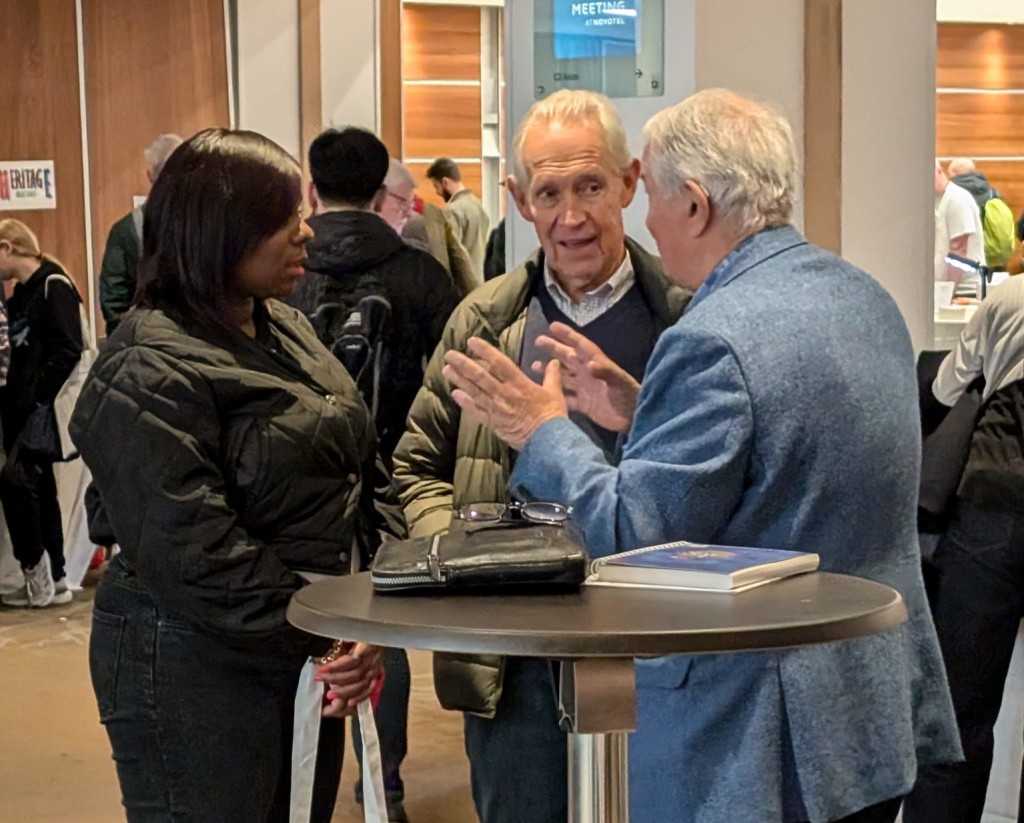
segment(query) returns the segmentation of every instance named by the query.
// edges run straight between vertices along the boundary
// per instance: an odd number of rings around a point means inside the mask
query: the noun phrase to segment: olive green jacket
[[[441,373],[447,350],[463,351],[472,335],[498,341],[499,347],[514,361],[520,358],[527,309],[536,279],[543,277],[543,256],[538,251],[521,267],[484,284],[456,308],[429,363],[424,382],[410,410],[407,429],[394,454],[394,480],[412,537],[433,535],[449,528],[453,507],[475,502],[502,502],[508,500],[507,486],[515,454],[487,428],[462,416]],[[436,654],[434,661],[435,687],[442,707],[489,716],[494,715],[501,692],[503,661],[499,656]],[[643,292],[662,331],[678,320],[691,295],[665,279],[658,260],[627,238],[627,249],[633,264],[637,285]]]

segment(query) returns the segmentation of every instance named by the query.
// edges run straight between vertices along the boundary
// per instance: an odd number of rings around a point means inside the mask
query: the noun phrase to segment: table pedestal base
[[[569,823],[628,823],[628,733],[636,728],[635,662],[630,658],[605,658],[568,661],[561,664],[560,690],[561,728],[569,733]]]
[[[569,734],[569,823],[628,823],[628,754],[627,733]]]

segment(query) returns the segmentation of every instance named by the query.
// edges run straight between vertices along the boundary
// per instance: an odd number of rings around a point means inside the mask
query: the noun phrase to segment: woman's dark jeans
[[[302,658],[285,660],[233,648],[186,625],[164,617],[136,578],[115,558],[97,589],[90,646],[90,669],[101,720],[109,734],[128,823],[288,823],[292,724],[295,692]],[[344,721],[324,720],[321,727],[312,821],[326,823],[332,815],[340,778],[344,746]]]

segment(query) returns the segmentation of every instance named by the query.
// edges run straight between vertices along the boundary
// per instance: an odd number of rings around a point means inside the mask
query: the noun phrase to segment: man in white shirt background
[[[945,258],[950,252],[985,266],[984,237],[980,214],[973,196],[965,189],[950,181],[938,160],[936,160],[935,171],[935,237],[934,280],[939,281],[952,281],[959,284],[963,273],[947,265]]]

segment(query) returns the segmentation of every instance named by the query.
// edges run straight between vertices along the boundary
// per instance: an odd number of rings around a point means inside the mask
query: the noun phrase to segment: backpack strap
[[[79,313],[80,325],[83,347],[83,351],[92,350],[95,346],[85,307],[80,294],[74,284],[66,274],[60,273],[55,273],[48,276],[44,282],[44,299],[48,299],[50,282],[55,280],[64,283],[71,289],[79,303]]]
[[[44,283],[44,298],[48,298],[50,283],[55,280],[59,282],[62,282],[72,289],[78,299],[82,301],[76,287],[67,275],[62,273],[55,273],[48,276],[47,277]]]

